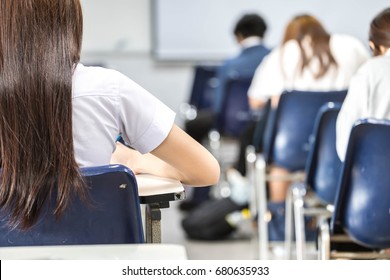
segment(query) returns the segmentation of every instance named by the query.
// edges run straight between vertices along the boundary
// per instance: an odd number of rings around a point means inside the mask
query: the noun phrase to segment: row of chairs
[[[266,182],[275,179],[268,176],[266,170],[272,164],[284,167],[296,173],[286,178],[276,178],[294,181],[287,196],[286,205],[286,232],[285,241],[287,257],[292,258],[292,230],[295,224],[296,252],[298,259],[305,259],[305,215],[320,216],[318,242],[319,246],[318,255],[322,260],[334,257],[347,256],[358,259],[357,251],[364,251],[362,258],[378,257],[377,250],[390,247],[390,227],[386,222],[389,216],[389,198],[388,193],[390,180],[386,180],[386,162],[387,138],[390,128],[387,122],[368,120],[358,123],[352,131],[346,160],[342,165],[337,156],[335,146],[335,126],[338,113],[346,92],[294,92],[282,94],[278,108],[271,115],[266,135],[265,154],[256,156],[253,147],[248,150],[248,163],[249,175],[254,186],[251,212],[257,215],[260,258],[267,259],[269,246],[267,224],[267,215]],[[353,249],[355,253],[341,254],[335,250]],[[347,247],[333,246],[334,241],[343,241]],[[372,251],[367,253],[368,249],[377,249],[374,255]],[[310,193],[315,195],[316,200],[311,199]],[[389,257],[382,253],[379,258]],[[350,245],[352,240],[359,245]],[[341,238],[338,233],[344,233]]]
[[[291,171],[292,175],[285,178],[275,178],[278,180],[284,180],[298,182],[303,180],[306,163],[313,140],[312,133],[317,113],[322,106],[328,102],[342,102],[346,95],[346,91],[322,92],[293,91],[282,94],[277,108],[270,111],[267,122],[263,143],[263,154],[254,154],[255,148],[248,148],[248,169],[251,180],[254,187],[251,205],[251,212],[257,217],[260,259],[269,259],[268,250],[269,246],[267,220],[268,213],[267,204],[267,193],[266,186],[268,181],[276,179],[268,177],[267,170],[269,166],[274,165],[285,168]],[[287,204],[286,214],[289,215],[289,204]],[[287,233],[291,225],[287,224]],[[292,222],[287,219],[287,223]]]
[[[252,200],[250,204],[252,215],[258,217],[258,233],[260,258],[267,259],[269,246],[267,224],[267,203],[266,182],[276,178],[270,178],[266,173],[267,167],[272,164],[287,168],[293,171],[293,175],[283,179],[294,181],[288,193],[286,203],[286,228],[285,245],[288,259],[292,257],[292,241],[294,234],[296,241],[296,255],[298,259],[306,258],[305,216],[315,216],[319,221],[319,232],[318,236],[319,258],[326,259],[337,255],[334,250],[344,247],[330,245],[333,240],[350,241],[347,237],[329,238],[331,233],[343,232],[339,212],[345,206],[337,207],[340,200],[341,179],[347,176],[349,166],[347,160],[343,165],[338,158],[335,147],[335,128],[337,116],[343,101],[346,95],[346,91],[327,92],[304,92],[294,91],[282,95],[278,108],[270,113],[267,124],[262,155],[256,154],[256,147],[248,147],[248,176],[256,187],[253,189]],[[216,130],[223,135],[238,136],[248,119],[248,108],[246,94],[250,81],[241,81],[237,79],[231,81],[226,94],[222,113]],[[196,79],[198,87],[191,94],[193,100],[195,95],[200,101],[203,96],[207,96],[206,100],[210,101],[210,87],[216,86],[217,81],[215,75],[217,67],[211,69],[197,66],[196,72],[198,76],[203,72],[204,79]],[[382,227],[382,236],[376,232],[368,233],[374,239],[379,237],[383,244],[374,244],[355,238],[354,240],[363,246],[346,246],[355,250],[365,251],[369,248],[381,249],[389,246],[389,230]],[[359,127],[373,126],[380,130],[386,130],[387,123],[368,121],[359,124],[351,133],[351,142],[354,138],[355,130],[359,131],[364,129]],[[387,174],[383,171],[370,178],[372,187],[378,182],[385,182],[382,178]],[[388,203],[385,186],[383,190],[376,192],[375,188],[370,189],[385,198],[384,203]],[[388,206],[383,208],[381,213],[385,215],[382,220],[383,222],[390,211]],[[369,165],[379,171],[384,161]],[[200,84],[207,83],[206,90],[209,94],[205,95]],[[360,217],[360,221],[368,215],[363,215],[352,218],[356,226],[356,219]],[[199,102],[195,104],[200,110],[205,103]],[[375,205],[370,205],[373,209],[366,209],[367,213],[373,213]],[[364,194],[371,196],[366,190]],[[357,154],[351,150],[350,154]],[[367,172],[363,175],[367,179]],[[215,146],[220,147],[220,142]],[[367,251],[364,256],[368,256]],[[380,214],[375,213],[376,217]]]

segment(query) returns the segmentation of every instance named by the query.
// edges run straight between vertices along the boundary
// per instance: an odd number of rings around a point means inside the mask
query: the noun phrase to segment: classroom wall
[[[180,104],[188,99],[193,78],[192,65],[200,61],[188,60],[173,61],[165,60],[157,60],[152,56],[153,44],[153,34],[153,22],[156,22],[156,14],[152,13],[152,7],[153,1],[173,2],[168,0],[81,0],[84,14],[84,36],[82,58],[82,62],[86,64],[101,64],[118,70],[130,77],[155,95],[174,110],[178,111]],[[390,6],[387,0],[374,0],[370,1],[362,0],[342,0],[344,9],[346,1],[357,5],[351,5],[351,12],[360,15],[358,19],[343,12],[340,17],[340,11],[335,4],[325,10],[330,11],[325,17],[323,13],[317,16],[333,31],[347,31],[351,29],[355,30],[358,38],[365,38],[368,27],[361,27],[362,21],[367,26],[373,15],[383,7]],[[286,18],[280,18],[280,12],[276,12],[280,7],[280,1],[287,1],[291,7],[293,1],[295,3],[309,0],[278,0],[277,2],[265,0],[259,0],[260,9],[274,11],[272,14],[263,15],[270,21],[269,25],[268,39],[271,45],[279,39],[282,31],[281,22],[288,22]],[[320,6],[329,2],[321,0],[310,0],[312,8],[316,1]],[[216,15],[216,19],[225,17],[221,8]],[[195,12],[194,7],[183,12]],[[275,24],[271,25],[274,20],[281,23]],[[192,6],[200,2],[192,1]],[[202,21],[202,13],[197,17]],[[212,3],[208,0],[200,3]],[[230,34],[225,30],[220,33]],[[181,124],[180,118],[176,121]],[[247,3],[253,0],[246,0]],[[363,42],[366,46],[368,42]],[[233,2],[245,3],[240,1]]]
[[[101,64],[107,67],[115,69],[125,74],[151,92],[174,110],[178,111],[179,105],[187,99],[192,81],[192,72],[191,63],[174,63],[156,62],[151,55],[151,0],[81,0],[84,16],[84,32],[83,49],[81,59],[83,64]],[[178,117],[176,123],[181,124]]]
[[[153,16],[154,43],[154,51],[157,58],[174,60],[203,59],[219,59],[234,54],[237,50],[237,45],[232,35],[235,23],[244,13],[257,13],[263,16],[268,26],[264,40],[267,45],[272,47],[279,44],[284,30],[290,19],[299,14],[311,14],[316,16],[330,33],[347,33],[365,42],[367,38],[368,27],[371,20],[379,11],[390,4],[389,0],[272,0],[179,0],[152,0],[152,7],[155,12]]]

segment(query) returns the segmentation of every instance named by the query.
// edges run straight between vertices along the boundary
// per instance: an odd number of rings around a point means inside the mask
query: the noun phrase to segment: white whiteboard
[[[150,10],[149,1],[141,0],[81,0],[83,11],[84,26],[82,51],[87,52],[110,53],[143,52],[150,49]]]
[[[377,13],[390,5],[390,0],[152,0],[153,53],[157,59],[168,60],[217,60],[227,57],[238,50],[232,33],[235,23],[244,13],[255,12],[263,16],[269,26],[265,38],[266,44],[271,47],[279,44],[286,24],[295,14],[308,13],[314,15],[322,22],[327,30],[332,33],[346,33],[355,36],[365,43],[367,42],[369,23]]]

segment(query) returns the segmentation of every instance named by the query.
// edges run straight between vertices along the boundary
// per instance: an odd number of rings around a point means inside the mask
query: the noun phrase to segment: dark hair
[[[10,225],[26,229],[32,226],[36,221],[44,203],[51,194],[55,193],[57,198],[54,213],[58,218],[62,215],[74,193],[85,199],[86,188],[74,157],[72,126],[72,78],[75,67],[79,61],[82,37],[82,12],[79,0],[0,0],[0,151],[1,155],[0,206],[10,213]],[[54,190],[55,185],[59,186]]]
[[[317,58],[320,64],[320,68],[314,77],[318,78],[322,77],[332,65],[337,66],[337,62],[331,52],[329,44],[330,40],[330,34],[326,32],[326,31],[320,22],[314,17],[310,15],[303,14],[295,17],[291,20],[286,28],[282,44],[283,45],[290,40],[296,40],[300,48],[302,60],[301,71],[303,72],[304,68],[308,66],[310,62],[313,58]],[[304,38],[310,38],[313,53],[311,58],[307,56],[302,45]]]
[[[239,35],[243,36],[245,38],[252,36],[258,36],[262,38],[267,28],[267,26],[263,18],[256,14],[246,14],[238,21],[234,29],[234,33],[236,36]]]
[[[381,45],[387,48],[390,48],[390,8],[387,8],[381,12],[371,21],[369,35],[369,40],[372,41],[375,47],[373,51],[374,56],[379,54],[379,46]]]

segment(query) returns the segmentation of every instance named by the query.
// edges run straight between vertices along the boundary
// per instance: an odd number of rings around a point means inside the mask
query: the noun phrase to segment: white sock
[[[231,191],[231,193],[230,197],[236,204],[241,205],[248,204],[249,202],[250,190],[250,186],[247,179],[240,174],[236,169],[231,169],[227,171],[227,179],[229,183]]]

